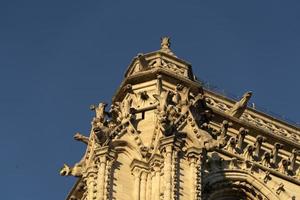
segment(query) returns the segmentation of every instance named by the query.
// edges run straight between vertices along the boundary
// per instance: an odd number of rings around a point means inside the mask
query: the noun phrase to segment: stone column
[[[179,151],[173,151],[173,162],[172,160],[173,164],[174,162],[172,171],[173,183],[173,188],[172,199],[177,200],[181,199],[180,198],[180,164]]]
[[[132,172],[134,177],[134,200],[140,200],[140,172],[138,170],[134,170],[136,171]]]
[[[161,182],[160,184],[161,175],[162,161],[163,163],[162,157],[159,155],[155,154],[151,159],[149,162],[151,174],[149,174],[151,177],[151,199],[148,200],[160,200],[160,188]]]
[[[146,188],[147,186],[146,193],[146,200],[151,200],[152,188],[152,174],[149,172],[147,176],[147,184]]]
[[[197,187],[197,173],[196,164],[197,159],[194,157],[190,158],[189,158],[191,173],[191,196],[190,194],[191,200],[195,200],[197,195],[196,191]]]
[[[112,199],[113,189],[113,185],[111,175],[112,177],[112,170],[113,164],[115,160],[116,159],[109,159],[108,161],[107,159],[106,166],[106,170],[105,183],[106,183],[104,187],[104,200],[111,199]]]
[[[148,173],[144,171],[141,173],[141,177],[140,190],[140,200],[146,200],[146,195],[147,189],[146,191],[147,187],[147,175]]]
[[[154,169],[154,176],[152,180],[152,200],[160,200],[160,167],[159,169],[158,167]]]
[[[97,199],[102,200],[106,200],[107,198],[108,191],[107,190],[107,186],[110,184],[108,183],[110,180],[110,173],[111,164],[114,160],[116,155],[114,151],[108,147],[100,147],[95,150],[95,156],[98,169],[97,178]]]
[[[104,200],[104,193],[105,177],[106,163],[106,159],[105,157],[101,159],[100,158],[100,163],[98,164],[99,168],[98,175],[98,181],[97,179],[98,185],[98,194],[99,200]]]
[[[197,176],[197,186],[196,191],[197,195],[196,193],[197,198],[195,199],[200,200],[202,200],[202,186],[203,172],[203,168],[206,158],[207,153],[206,149],[200,149],[199,156],[197,160],[197,172],[196,170]]]
[[[164,194],[164,200],[171,200],[173,195],[174,189],[173,187],[174,183],[173,171],[172,169],[174,168],[173,157],[174,151],[176,151],[179,149],[180,143],[181,142],[175,135],[167,137],[161,139],[160,142],[160,147],[159,147],[161,152],[164,157],[164,183],[165,187]]]
[[[203,149],[194,148],[190,148],[189,150],[188,148],[187,154],[190,165],[191,173],[191,189],[192,187],[190,198],[192,200],[201,200],[202,198],[201,192],[202,182],[202,167],[204,159],[205,153],[206,151]]]
[[[133,160],[131,164],[131,170],[132,174],[134,177],[134,200],[146,200],[147,186],[147,182],[148,168],[148,164],[138,160]]]
[[[96,190],[97,182],[97,169],[95,165],[91,165],[93,166],[88,167],[86,172],[83,176],[83,178],[86,183],[86,200],[93,200],[97,198],[97,188]]]
[[[165,186],[164,199],[165,200],[171,200],[172,186],[172,176],[171,178],[172,172],[172,146],[166,146],[165,151],[164,157],[165,157],[164,175]]]

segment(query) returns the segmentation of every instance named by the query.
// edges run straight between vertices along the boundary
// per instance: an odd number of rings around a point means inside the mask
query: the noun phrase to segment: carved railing
[[[243,114],[240,119],[244,120],[251,123],[258,127],[262,128],[275,134],[278,135],[285,137],[295,142],[299,142],[300,140],[300,131],[296,129],[290,128],[284,125],[279,122],[274,122],[271,117],[269,120],[267,117],[260,116],[260,113],[257,113],[254,111],[247,109]],[[228,101],[217,98],[212,95],[207,93],[206,96],[206,100],[207,104],[215,108],[224,112],[225,112],[229,111],[231,107],[232,109],[233,104]]]
[[[250,101],[249,105],[253,105],[251,108],[264,113],[279,120],[281,120],[299,128],[300,126],[300,122],[297,122],[286,117],[282,115],[269,110],[270,109],[268,109],[256,104],[256,103]],[[228,92],[223,89],[222,89],[217,86],[213,85],[208,82],[204,81],[201,80],[200,82],[201,84],[205,89],[226,97],[236,101],[240,100],[238,96]]]

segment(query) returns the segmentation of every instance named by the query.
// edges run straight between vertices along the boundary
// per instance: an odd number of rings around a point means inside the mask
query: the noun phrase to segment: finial
[[[171,42],[170,43],[170,38],[166,36],[164,37],[162,37],[161,40],[161,47],[160,51],[173,55],[174,55],[170,48]]]
[[[161,50],[169,50],[170,46],[170,38],[166,36],[164,37],[162,37],[161,40]]]

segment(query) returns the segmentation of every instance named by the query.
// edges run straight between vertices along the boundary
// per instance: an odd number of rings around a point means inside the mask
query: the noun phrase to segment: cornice
[[[128,77],[123,80],[120,86],[116,91],[115,94],[112,99],[112,102],[115,102],[120,101],[121,98],[125,96],[124,89],[127,84],[136,84],[147,81],[154,80],[156,79],[158,74],[163,75],[165,79],[169,80],[174,82],[176,79],[176,82],[189,87],[190,87],[192,92],[200,88],[202,88],[200,82],[197,82],[187,78],[183,76],[178,75],[171,72],[162,68],[153,68],[153,69],[146,71],[139,72]]]
[[[251,112],[263,117],[264,117],[272,121],[274,121],[295,130],[296,131],[298,131],[299,136],[300,134],[300,127],[298,127],[295,125],[289,123],[283,120],[277,118],[273,116],[263,112],[256,109],[250,108],[252,107],[247,107],[246,112]],[[212,91],[205,88],[203,88],[204,92],[211,95],[212,96],[214,96],[222,100],[226,103],[233,105],[236,101],[225,96],[224,96]]]
[[[184,60],[169,54],[158,50],[159,51],[155,51],[143,54],[146,57],[156,57],[154,56],[167,57],[169,59],[173,60],[186,66],[190,69],[191,69],[191,64],[188,62]],[[138,56],[135,56],[130,63],[125,72],[124,77],[127,77],[128,74],[130,69],[133,65],[138,59]]]
[[[209,107],[214,110],[215,113],[217,113],[226,118],[229,118],[241,124],[245,123],[248,126],[256,130],[264,133],[269,136],[288,142],[288,143],[299,147],[300,134],[300,130],[299,128],[287,123],[288,122],[281,121],[269,115],[254,109],[247,107],[243,115],[239,118],[233,117],[229,115],[228,110],[232,107],[235,102],[234,100],[228,98],[221,95],[215,93],[206,89],[204,89],[205,98]],[[271,130],[272,129],[266,126],[271,125],[277,129]],[[251,121],[247,118],[253,118]],[[262,124],[260,126],[259,120]],[[212,99],[214,102],[210,102]],[[298,138],[293,138],[293,136]],[[267,125],[264,125],[266,122]]]

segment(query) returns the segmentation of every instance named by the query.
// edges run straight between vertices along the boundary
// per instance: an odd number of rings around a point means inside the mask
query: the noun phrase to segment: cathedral
[[[125,77],[112,99],[111,105],[101,103],[90,107],[96,113],[91,123],[90,135],[86,136],[76,133],[74,139],[86,144],[86,151],[80,160],[72,166],[64,164],[59,173],[63,176],[74,176],[78,178],[66,199],[71,200],[289,200],[300,199],[300,131],[298,127],[275,118],[254,108],[247,106],[252,94],[247,91],[240,100],[236,101],[204,87],[203,83],[195,78],[191,64],[177,57],[170,48],[170,39],[164,36],[161,40],[160,50],[144,54],[139,54],[133,59],[125,73]]]

